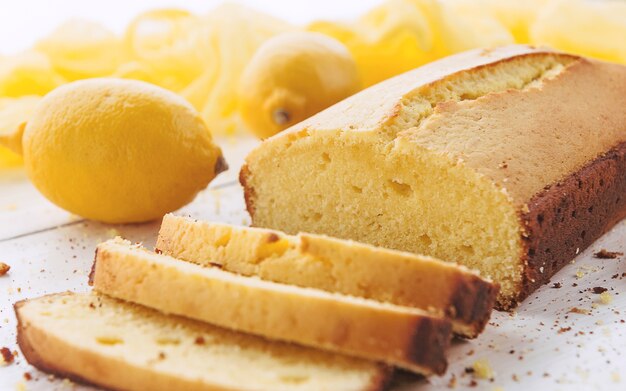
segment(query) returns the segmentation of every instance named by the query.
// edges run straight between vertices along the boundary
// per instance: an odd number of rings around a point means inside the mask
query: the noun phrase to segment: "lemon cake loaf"
[[[490,316],[497,292],[497,286],[464,267],[441,261],[425,256],[380,248],[356,242],[331,238],[323,235],[301,233],[296,236],[290,236],[278,231],[194,220],[189,218],[168,214],[163,219],[156,246],[158,251],[176,258],[206,266],[216,266],[228,271],[282,283],[325,290],[405,306],[425,309],[451,319],[454,332],[465,337],[475,337],[483,330]]]
[[[117,238],[100,244],[97,248],[91,281],[96,291],[120,299],[143,305],[167,313],[184,316],[230,329],[343,353],[390,364],[425,375],[442,374],[446,368],[445,350],[451,338],[451,326],[448,320],[418,309],[404,307],[312,289],[277,283],[239,275],[216,268],[209,268],[151,252]]]
[[[375,85],[265,141],[249,154],[239,175],[253,225],[281,230],[291,234],[302,231],[319,233],[432,256],[468,266],[500,284],[498,308],[511,309],[612,226],[626,216],[626,66],[520,45],[513,45],[494,49],[474,50],[442,59]]]
[[[29,363],[46,372],[116,390],[203,390],[281,390],[298,391],[339,390],[367,391],[382,390],[390,371],[383,365],[288,344],[268,341],[254,336],[238,333],[188,319],[166,315],[150,309],[97,294],[61,293],[15,303],[15,310],[18,322],[18,343],[23,354]]]

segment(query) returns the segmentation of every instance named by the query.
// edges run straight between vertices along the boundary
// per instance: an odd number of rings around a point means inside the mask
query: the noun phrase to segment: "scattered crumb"
[[[199,345],[204,345],[206,341],[205,341],[204,337],[200,336],[199,336],[194,340],[194,344]]]
[[[572,307],[568,312],[568,313],[572,313],[588,315],[590,314],[590,312],[589,310],[577,307]]]
[[[114,228],[110,228],[106,230],[106,235],[108,238],[112,238],[121,237],[121,232]]]
[[[559,334],[570,331],[571,329],[571,327],[563,327],[561,328],[560,328],[558,332]]]
[[[513,374],[512,376],[512,380],[516,382],[519,382],[519,378],[518,378],[517,374]]]
[[[608,292],[604,291],[606,292],[601,293],[600,296],[600,302],[603,304],[610,304],[612,301],[612,295]]]
[[[594,294],[600,294],[606,292],[608,289],[604,287],[595,287],[591,289]]]
[[[575,274],[577,279],[580,279],[584,277],[585,273],[580,269],[578,269]]]
[[[494,374],[493,370],[490,365],[489,361],[486,359],[481,359],[474,362],[472,367],[474,371],[475,376],[481,379],[494,379]]]
[[[456,388],[457,384],[457,379],[455,375],[453,374],[449,380],[447,385],[449,389],[450,388]]]
[[[21,382],[16,383],[15,388],[16,391],[26,391],[27,389],[25,383],[23,381],[19,381]]]
[[[611,373],[611,378],[613,382],[618,383],[622,380],[621,379],[619,372],[615,371]]]
[[[587,380],[589,376],[589,372],[588,370],[584,370],[581,368],[577,366],[575,369],[575,371],[583,380]]]
[[[162,250],[157,248],[155,248],[154,251],[156,254],[162,254]]]
[[[562,287],[562,284],[559,282],[555,282],[557,283],[553,283],[552,288],[558,289]]]
[[[469,384],[470,387],[475,387],[479,384],[474,380],[471,380]]]
[[[23,375],[24,379],[27,381],[28,381],[32,380],[32,376],[29,372],[25,372]]]
[[[0,276],[6,275],[9,271],[10,270],[10,266],[8,264],[1,262],[0,263]]]
[[[620,256],[624,256],[624,253],[620,252],[616,252],[608,251],[604,249],[601,249],[601,250],[593,254],[595,258],[606,259],[614,259]]]
[[[12,353],[10,349],[6,347],[2,347],[1,349],[0,347],[0,355],[2,359],[2,361],[0,361],[0,364],[2,364],[6,365],[11,364],[14,360],[14,353]]]

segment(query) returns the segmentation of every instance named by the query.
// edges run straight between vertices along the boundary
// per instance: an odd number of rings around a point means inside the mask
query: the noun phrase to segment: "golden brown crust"
[[[439,108],[414,131],[409,132],[411,142],[434,152],[448,155],[452,160],[461,159],[464,165],[484,175],[507,192],[516,208],[520,208],[547,185],[554,183],[579,169],[620,142],[626,141],[626,112],[622,109],[626,104],[626,76],[625,67],[581,58],[570,63],[552,78],[543,81],[541,87],[493,93],[474,100],[447,103]],[[593,91],[602,91],[600,96],[589,98]],[[536,58],[539,54],[529,54],[524,58]],[[494,68],[503,62],[489,65]]]
[[[362,391],[381,391],[386,390],[387,387],[391,382],[394,372],[394,368],[390,366],[387,366],[382,368],[372,382],[370,388]]]
[[[244,198],[247,210],[252,219],[254,218],[255,209],[254,204],[254,199],[256,198],[255,191],[253,187],[248,185],[248,179],[250,172],[247,164],[244,163],[240,170],[239,177],[239,181],[243,189],[244,194]]]
[[[459,336],[468,338],[475,338],[483,331],[490,318],[492,308],[494,307],[499,290],[499,285],[494,283],[488,283],[484,280],[476,276],[465,278],[458,277],[457,288],[450,299],[451,305],[455,312],[453,319],[471,329]]]
[[[526,230],[524,239],[525,253],[525,268],[523,284],[516,302],[511,304],[511,308],[523,300],[538,287],[548,282],[555,273],[607,231],[626,216],[626,142],[623,142],[557,183],[548,186],[541,192],[535,195],[529,203],[529,212],[520,215]]]
[[[269,139],[282,138],[295,133],[310,131],[340,130],[353,131],[374,131],[398,117],[402,100],[417,90],[452,76],[466,72],[480,69],[485,66],[495,65],[521,56],[555,54],[554,50],[526,45],[511,45],[495,48],[487,52],[482,49],[472,50],[447,57],[412,70],[372,86],[336,104],[276,135]]]
[[[422,365],[432,369],[434,373],[440,375],[446,372],[447,366],[447,361],[445,356],[445,352],[449,346],[450,342],[451,325],[449,323],[435,322],[428,320],[424,320],[419,323],[415,329],[413,340],[408,356],[410,360],[416,363],[422,363]],[[428,339],[423,337],[428,335]]]

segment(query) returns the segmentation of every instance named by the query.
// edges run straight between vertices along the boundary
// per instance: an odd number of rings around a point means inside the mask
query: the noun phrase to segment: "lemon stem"
[[[22,122],[17,128],[14,132],[10,134],[0,135],[0,145],[4,146],[17,154],[21,156],[23,155],[22,141],[24,130],[26,126],[26,122]]]
[[[277,109],[273,112],[272,116],[275,123],[279,125],[283,125],[287,124],[290,120],[290,114],[284,109]]]

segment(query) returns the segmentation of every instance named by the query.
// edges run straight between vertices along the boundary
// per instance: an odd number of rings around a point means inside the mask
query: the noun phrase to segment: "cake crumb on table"
[[[574,313],[578,314],[589,315],[590,313],[590,311],[589,310],[577,307],[573,307],[567,312],[570,313]]]
[[[474,362],[472,367],[473,369],[474,376],[481,379],[494,379],[494,373],[492,367],[487,359],[479,359]]]
[[[10,270],[10,266],[7,264],[3,262],[0,262],[0,276],[6,275],[9,271]]]
[[[593,254],[595,258],[606,259],[614,259],[624,255],[624,253],[622,252],[616,252],[608,251],[605,249],[601,249],[601,250]]]
[[[603,304],[610,304],[612,301],[612,297],[610,293],[606,291],[600,294],[600,302]]]
[[[0,348],[0,357],[2,360],[0,363],[6,365],[11,364],[14,360],[14,355],[9,348],[5,347],[1,347],[3,348]]]

